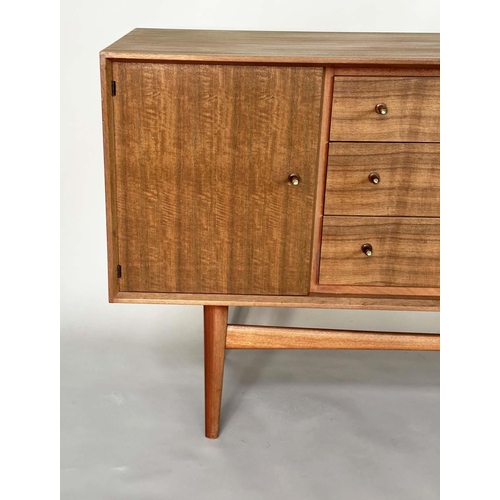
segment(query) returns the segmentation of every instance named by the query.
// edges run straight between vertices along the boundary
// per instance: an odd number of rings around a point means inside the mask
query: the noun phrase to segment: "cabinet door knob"
[[[289,175],[288,179],[291,184],[295,186],[296,186],[299,184],[300,180],[299,174],[293,173]]]
[[[374,172],[371,172],[368,177],[371,183],[372,182],[374,184],[378,184],[380,181],[380,177],[378,173]]]
[[[379,103],[375,105],[375,110],[378,114],[385,115],[388,113],[388,109],[386,104],[384,103]]]
[[[371,257],[373,252],[373,248],[372,248],[371,244],[367,243],[365,244],[363,244],[361,248],[363,252],[366,256]]]

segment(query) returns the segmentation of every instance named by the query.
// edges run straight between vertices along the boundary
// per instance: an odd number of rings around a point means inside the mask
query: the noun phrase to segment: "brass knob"
[[[366,256],[371,257],[373,252],[373,248],[372,248],[371,244],[367,243],[365,244],[363,244],[361,248],[363,252]]]
[[[384,103],[379,103],[375,106],[375,110],[378,114],[385,115],[388,113],[388,109],[386,104]]]
[[[299,174],[293,173],[289,175],[288,179],[291,184],[295,186],[296,186],[299,184],[300,180]]]
[[[378,173],[374,172],[371,172],[368,177],[371,183],[372,182],[374,184],[378,184],[380,181],[380,177]]]

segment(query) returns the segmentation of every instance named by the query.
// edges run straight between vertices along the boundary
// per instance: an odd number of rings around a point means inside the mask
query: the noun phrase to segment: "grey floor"
[[[226,356],[221,435],[217,441],[204,439],[202,314],[200,308],[188,308],[191,319],[187,331],[177,326],[163,330],[137,328],[135,332],[62,331],[61,347],[61,496],[62,500],[277,499],[433,500],[439,498],[439,353],[412,352],[294,351],[229,351]],[[248,321],[248,313],[232,312],[233,322]],[[430,329],[439,321],[431,317]],[[263,313],[262,323],[269,322]],[[384,316],[376,320],[384,324]]]

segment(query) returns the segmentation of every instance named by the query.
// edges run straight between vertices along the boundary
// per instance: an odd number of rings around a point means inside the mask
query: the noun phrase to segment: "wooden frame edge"
[[[403,297],[380,297],[340,296],[320,294],[312,294],[308,296],[280,296],[207,294],[127,292],[120,291],[111,299],[112,303],[155,304],[193,305],[209,305],[255,307],[304,308],[329,309],[396,310],[438,312],[441,302],[437,299],[423,299]]]
[[[116,209],[116,180],[115,165],[114,142],[113,109],[111,91],[111,83],[113,79],[112,68],[112,63],[107,57],[105,53],[101,52],[100,57],[101,96],[102,108],[103,145],[104,157],[105,191],[106,219],[107,246],[108,284],[108,298],[109,302],[114,302],[119,291],[119,285],[117,275],[117,267],[119,263],[118,254],[118,239]]]
[[[319,279],[319,269],[321,246],[324,204],[329,146],[329,142],[331,118],[333,93],[333,84],[335,72],[334,67],[325,67],[324,72],[321,121],[320,132],[320,141],[318,152],[316,190],[314,217],[314,223],[312,241],[312,249],[310,283],[310,292],[316,291]]]
[[[416,68],[437,68],[440,64],[440,58],[385,58],[381,57],[377,59],[358,57],[322,57],[300,56],[293,57],[281,56],[252,56],[187,54],[165,54],[149,52],[117,51],[107,48],[100,53],[108,59],[117,59],[134,61],[138,60],[149,61],[208,64],[224,64],[228,63],[288,65],[338,66],[342,67],[365,66],[370,67],[374,66],[383,67],[399,66],[403,69]]]

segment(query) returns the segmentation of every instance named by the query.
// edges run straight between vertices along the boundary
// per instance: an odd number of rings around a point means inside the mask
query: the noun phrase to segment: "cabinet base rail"
[[[204,306],[205,372],[205,409],[206,437],[214,439],[219,436],[219,429],[225,349],[321,349],[366,350],[409,350],[436,351],[440,350],[440,334],[432,334],[375,332],[284,327],[235,325],[227,324],[228,306]]]

